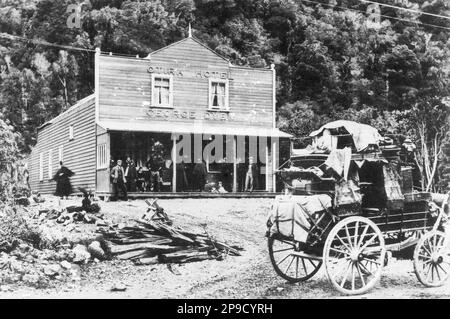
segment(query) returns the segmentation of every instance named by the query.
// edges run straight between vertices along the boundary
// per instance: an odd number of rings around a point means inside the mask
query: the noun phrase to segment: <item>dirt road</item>
[[[241,257],[229,257],[223,261],[209,261],[179,265],[136,266],[126,261],[109,261],[90,265],[83,274],[81,281],[55,288],[40,290],[25,288],[12,292],[0,293],[0,298],[12,297],[17,298],[295,298],[349,298],[334,291],[328,282],[322,268],[315,277],[305,283],[289,284],[275,274],[269,261],[264,234],[266,218],[271,203],[271,199],[178,199],[176,200],[161,200],[159,203],[174,220],[176,224],[202,231],[202,224],[206,224],[206,231],[218,239],[244,247],[245,251]],[[419,283],[414,274],[412,261],[399,261],[393,258],[385,269],[380,283],[370,293],[356,298],[450,298],[450,282],[439,288],[425,288]],[[118,222],[123,222],[132,218],[139,218],[145,211],[146,204],[142,201],[103,203],[102,210]],[[116,283],[124,283],[127,287],[126,292],[110,292],[111,287]]]

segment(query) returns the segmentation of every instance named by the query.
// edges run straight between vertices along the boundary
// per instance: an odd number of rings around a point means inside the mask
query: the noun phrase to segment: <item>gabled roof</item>
[[[192,41],[198,45],[199,45],[211,52],[219,58],[223,60],[225,61],[223,62],[231,63],[228,59],[219,54],[204,44],[199,40],[193,36],[188,36],[187,38],[180,40],[169,45],[154,51],[149,54],[146,58],[147,59],[151,59],[151,56],[156,55],[163,52],[168,49],[171,48],[181,45],[186,42],[191,41]]]
[[[52,124],[64,115],[74,110],[92,99],[93,101],[95,98],[95,94],[92,94],[78,101],[73,105],[63,112],[54,118],[46,122],[37,128],[39,130],[40,130],[46,126]]]

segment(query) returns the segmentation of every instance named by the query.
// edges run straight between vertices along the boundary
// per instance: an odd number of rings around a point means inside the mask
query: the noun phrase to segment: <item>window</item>
[[[72,124],[70,127],[69,125],[69,140],[73,140],[74,138],[74,128]]]
[[[214,110],[229,110],[228,99],[228,81],[224,80],[210,79],[209,86],[209,109]]]
[[[58,153],[58,162],[62,162],[63,160],[63,146],[61,146],[63,145],[59,146]]]
[[[158,75],[152,74],[152,106],[157,107],[173,107],[173,77],[170,75]]]
[[[48,179],[52,179],[53,176],[52,175],[53,168],[52,167],[52,150],[49,150],[48,157]]]
[[[39,180],[42,181],[43,181],[44,177],[44,155],[43,153],[39,153]]]
[[[107,168],[108,166],[107,151],[106,144],[101,144],[97,146],[97,168],[99,169],[103,168]]]

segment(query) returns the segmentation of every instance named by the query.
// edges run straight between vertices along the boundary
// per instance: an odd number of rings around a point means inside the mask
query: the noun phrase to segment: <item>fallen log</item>
[[[210,243],[216,247],[218,249],[228,251],[226,252],[230,253],[235,256],[241,256],[240,252],[237,249],[227,245],[226,244],[215,241],[210,240]]]
[[[156,256],[157,257],[140,258],[133,260],[134,264],[137,265],[149,265],[158,264],[159,262],[159,258]]]
[[[136,250],[153,250],[158,252],[171,251],[183,250],[186,248],[183,246],[175,246],[163,245],[159,245],[152,243],[139,243],[135,244],[121,245],[107,244],[107,246],[109,250],[113,255],[116,254],[133,251]]]
[[[217,257],[209,254],[208,252],[175,252],[177,253],[163,254],[159,255],[159,258],[160,262],[165,263],[184,263],[198,261],[216,259]]]
[[[118,255],[116,257],[122,260],[130,260],[138,258],[147,257],[149,256],[149,254],[147,250],[136,250],[138,251],[133,251]]]
[[[162,223],[148,222],[140,220],[135,220],[139,223],[146,226],[147,227],[154,229],[159,232],[174,239],[178,239],[186,242],[192,244],[194,243],[194,241],[188,237],[183,235],[170,226]]]
[[[160,245],[169,244],[173,242],[171,239],[160,236],[155,236],[151,238],[134,238],[114,239],[110,239],[110,241],[116,244],[123,245],[138,243],[152,243]]]

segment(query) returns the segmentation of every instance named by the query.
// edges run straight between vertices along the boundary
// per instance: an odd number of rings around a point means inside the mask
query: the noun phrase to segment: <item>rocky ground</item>
[[[34,251],[35,257],[28,250],[35,250],[27,246],[19,247],[15,250],[23,255],[17,256],[3,254],[0,258],[0,266],[6,264],[5,268],[10,272],[18,274],[15,280],[3,281],[0,285],[0,298],[295,298],[349,298],[338,293],[329,285],[323,268],[316,276],[305,283],[289,284],[275,274],[269,261],[264,234],[266,218],[271,203],[271,199],[175,199],[158,201],[177,225],[201,229],[205,223],[207,232],[218,240],[241,246],[245,249],[241,257],[227,257],[224,261],[210,260],[179,265],[158,264],[147,266],[136,266],[131,261],[107,260],[91,257],[85,261],[76,260],[73,251],[76,241],[84,243],[84,248],[96,240],[98,225],[81,222],[64,226],[55,222],[41,221],[41,226],[53,230],[53,236],[69,237],[60,241],[69,243],[70,249],[63,246],[58,250]],[[380,283],[369,293],[356,298],[450,298],[450,282],[441,288],[425,288],[419,283],[414,274],[412,261],[391,259],[389,265],[385,269]],[[128,202],[100,202],[105,221],[110,224],[129,223],[131,219],[141,217],[147,206],[144,201],[137,200]],[[32,257],[40,263],[34,273],[17,272],[6,263],[2,263],[2,258],[13,259],[12,264],[17,263],[26,268],[28,261],[33,265]],[[61,203],[67,205],[76,204],[77,200]]]

